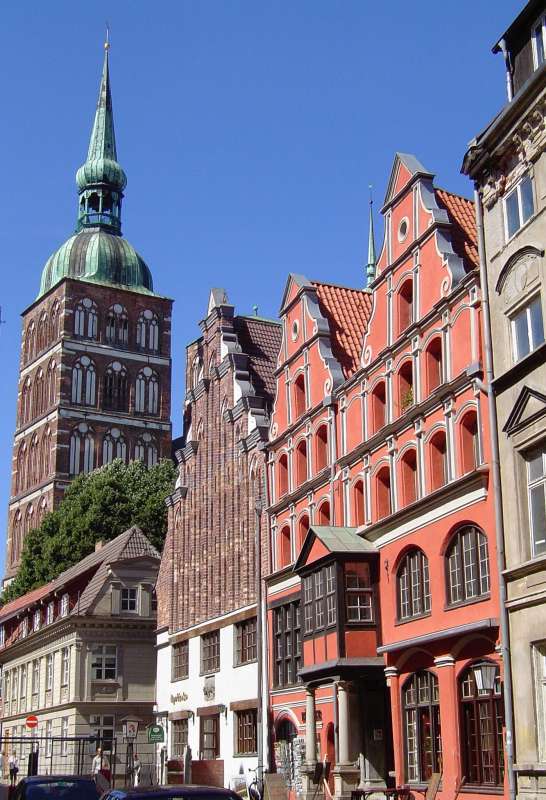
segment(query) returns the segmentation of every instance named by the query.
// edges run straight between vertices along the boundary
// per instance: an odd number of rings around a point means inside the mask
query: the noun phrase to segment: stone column
[[[306,724],[305,747],[305,756],[307,764],[316,763],[316,735],[315,700],[315,692],[314,688],[306,687]]]
[[[404,741],[403,736],[404,724],[400,693],[400,681],[398,668],[394,666],[388,666],[383,669],[390,692],[391,702],[391,712],[393,744],[395,775],[396,784],[401,786],[405,781],[404,752]]]
[[[453,726],[453,720],[457,719],[458,713],[458,690],[455,672],[455,660],[452,655],[448,654],[433,659],[438,679],[442,744],[443,753],[450,756],[444,759],[442,765],[442,783],[445,788],[444,791],[456,793],[457,787],[460,783],[462,771],[460,760],[459,732],[457,728]]]
[[[350,737],[351,726],[350,713],[350,700],[349,696],[351,687],[348,683],[341,681],[336,684],[337,690],[338,732],[338,762],[333,770],[334,782],[334,799],[339,800],[349,800],[352,790],[357,788],[361,771],[355,760],[351,760]]]

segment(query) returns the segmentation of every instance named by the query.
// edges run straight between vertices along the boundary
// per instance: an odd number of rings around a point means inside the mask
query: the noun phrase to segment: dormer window
[[[512,238],[515,234],[530,218],[534,212],[534,205],[532,181],[529,175],[525,175],[510,193],[506,197],[504,202],[505,210],[506,238],[508,240]]]
[[[29,626],[29,622],[28,617],[24,617],[23,621],[22,619],[21,634],[22,638],[25,638],[28,634]]]
[[[546,58],[546,14],[536,22],[538,23],[533,26],[532,35],[532,44],[534,68],[537,69],[545,62]]]
[[[60,616],[65,617],[69,614],[69,597],[68,593],[64,593],[61,598],[60,609]]]
[[[46,611],[46,624],[51,624],[54,620],[54,601],[52,601],[48,603]]]
[[[137,589],[133,587],[128,588],[122,588],[121,593],[121,608],[122,612],[137,612]]]
[[[41,610],[37,608],[34,612],[33,617],[33,631],[37,631],[40,629],[41,621]]]
[[[4,647],[5,645],[5,629],[4,625],[0,625],[0,647]]]

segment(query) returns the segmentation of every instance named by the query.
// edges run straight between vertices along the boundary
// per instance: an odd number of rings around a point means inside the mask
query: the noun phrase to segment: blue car
[[[214,787],[178,784],[177,785],[140,787],[121,789],[113,789],[103,794],[101,800],[241,800],[240,796],[231,790]]]
[[[98,800],[99,794],[94,780],[90,777],[69,775],[71,776],[28,776],[19,781],[10,800]]]

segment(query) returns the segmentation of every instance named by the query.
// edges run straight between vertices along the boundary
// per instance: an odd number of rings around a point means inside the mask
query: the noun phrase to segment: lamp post
[[[133,746],[137,736],[140,719],[136,717],[128,716],[122,719],[123,727],[123,737],[127,744],[126,755],[126,783],[130,777],[131,779],[131,783],[134,784],[134,750]]]

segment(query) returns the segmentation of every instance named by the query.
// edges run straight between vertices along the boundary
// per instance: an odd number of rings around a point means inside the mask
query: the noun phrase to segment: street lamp
[[[134,757],[134,753],[133,744],[137,737],[139,724],[142,721],[137,717],[127,716],[121,720],[124,739],[127,745],[126,752],[126,782],[130,779],[132,784],[136,784],[138,780],[138,772],[135,776]]]
[[[492,692],[495,687],[495,682],[497,670],[497,666],[493,663],[489,662],[483,662],[474,666],[473,667],[474,676],[479,695]]]

